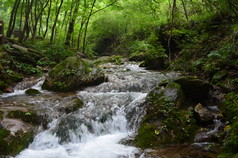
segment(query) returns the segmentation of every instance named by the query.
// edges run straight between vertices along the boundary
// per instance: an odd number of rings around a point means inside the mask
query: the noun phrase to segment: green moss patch
[[[26,112],[18,110],[11,110],[13,111],[9,111],[8,116],[10,118],[18,118],[28,123],[30,123],[34,125],[39,125],[41,123],[41,119],[39,117],[36,112],[32,111],[26,111]]]

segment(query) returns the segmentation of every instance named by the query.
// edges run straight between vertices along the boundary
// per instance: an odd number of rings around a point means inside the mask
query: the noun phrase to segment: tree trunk
[[[22,42],[23,40],[28,38],[29,36],[30,29],[29,26],[29,18],[32,8],[34,1],[35,0],[27,0],[26,2],[27,6],[26,7],[25,18],[25,22],[24,27],[22,33],[22,34],[19,39],[19,42]],[[26,37],[25,35],[26,33]]]
[[[171,26],[170,31],[170,35],[168,40],[168,44],[169,56],[169,61],[170,61],[172,57],[171,53],[172,55],[171,50],[171,45],[172,33],[174,22],[174,17],[176,9],[176,0],[173,0],[171,15],[171,24],[170,28]]]
[[[50,42],[53,43],[55,36],[54,38],[55,34],[56,24],[57,24],[60,11],[61,8],[63,4],[63,0],[61,0],[59,7],[58,7],[55,19],[52,29],[51,35]]]
[[[49,21],[51,10],[52,4],[52,0],[50,0],[50,5],[48,9],[48,13],[46,21],[46,29],[43,36],[45,38],[47,34],[49,25]]]
[[[187,20],[189,20],[186,7],[184,0],[181,0],[182,2],[183,7],[185,16]]]
[[[4,24],[3,20],[0,19],[0,45],[4,43]]]
[[[85,24],[85,29],[83,39],[83,48],[82,53],[85,54],[86,44],[86,39],[88,26],[90,19],[92,15],[94,6],[95,6],[96,0],[93,0],[92,6],[91,7],[90,12]]]
[[[33,31],[32,36],[34,38],[36,34],[38,22],[42,16],[43,12],[47,6],[49,2],[49,0],[47,0],[45,4],[41,9],[40,11],[39,9],[39,13],[37,16],[35,12],[35,23],[33,27]]]
[[[70,47],[71,44],[70,43],[72,36],[72,34],[74,31],[75,22],[78,15],[78,10],[80,2],[80,0],[77,0],[73,15],[69,23],[68,31],[66,35],[66,39],[65,44],[67,47]]]
[[[6,36],[10,38],[14,29],[15,25],[16,18],[17,12],[18,9],[20,4],[20,0],[15,0],[14,6],[12,10],[11,15],[9,22],[7,33],[7,35]]]

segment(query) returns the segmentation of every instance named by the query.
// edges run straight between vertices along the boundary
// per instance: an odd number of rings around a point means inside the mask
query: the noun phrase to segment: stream
[[[39,90],[43,93],[36,96],[28,96],[23,93],[28,86],[19,85],[15,87],[15,92],[11,94],[6,94],[0,97],[0,103],[13,107],[18,104],[25,105],[31,105],[49,118],[50,122],[47,126],[47,130],[40,129],[34,140],[27,149],[23,150],[16,158],[130,158],[139,157],[141,151],[137,148],[129,145],[123,145],[120,141],[131,138],[138,128],[138,126],[145,113],[144,102],[148,92],[160,82],[165,79],[173,78],[179,75],[172,72],[168,73],[164,73],[152,71],[148,71],[140,67],[134,63],[126,63],[123,65],[114,65],[112,63],[101,65],[108,77],[108,81],[97,86],[87,88],[83,90],[72,93],[58,93],[41,90],[40,88],[45,78],[38,79],[30,86]],[[59,108],[75,97],[80,98],[84,103],[84,107],[74,112],[67,114],[59,112]],[[27,80],[24,84],[28,83]]]

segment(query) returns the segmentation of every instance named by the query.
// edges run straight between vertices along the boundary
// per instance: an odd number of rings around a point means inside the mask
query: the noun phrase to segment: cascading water
[[[109,81],[94,87],[90,87],[66,97],[58,97],[55,102],[49,100],[49,96],[57,96],[57,93],[50,93],[45,91],[39,96],[30,99],[28,100],[35,104],[39,104],[43,107],[51,107],[51,115],[58,117],[48,124],[48,129],[37,134],[32,143],[29,147],[16,156],[16,158],[134,158],[139,151],[138,149],[132,146],[127,146],[119,143],[123,138],[130,137],[135,131],[144,114],[144,101],[149,90],[156,86],[162,80],[175,77],[179,74],[173,73],[164,74],[157,72],[147,71],[141,68],[136,64],[127,63],[119,66],[110,64],[102,65],[109,79]],[[63,101],[72,98],[72,96],[76,96],[82,99],[84,103],[84,107],[72,113],[66,114],[60,114],[54,111],[61,106]],[[46,98],[40,98],[41,96]]]

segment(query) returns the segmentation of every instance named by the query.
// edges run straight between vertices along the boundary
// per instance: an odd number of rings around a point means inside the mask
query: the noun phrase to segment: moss
[[[143,149],[148,148],[154,148],[159,145],[158,141],[157,140],[157,135],[155,134],[155,130],[157,130],[157,129],[156,125],[149,125],[143,124],[138,131],[138,133],[136,137],[135,138],[135,142],[136,146],[137,146]]]
[[[25,94],[30,95],[36,95],[42,93],[38,91],[38,90],[30,88],[31,89],[27,89],[25,92]]]
[[[5,141],[5,137],[6,138],[10,135],[10,131],[4,129],[0,129],[0,155],[4,154],[6,152],[8,145],[7,141]]]
[[[11,132],[5,129],[0,129],[0,139],[7,138],[5,137],[9,136],[10,133]]]
[[[228,93],[225,97],[225,100],[221,107],[221,109],[226,119],[228,124],[227,127],[229,126],[230,127],[226,130],[227,134],[227,135],[224,141],[224,147],[220,156],[219,157],[221,158],[235,157],[233,156],[238,154],[237,148],[238,150],[238,94],[234,92],[230,92],[232,93]]]
[[[9,150],[8,150],[10,154],[11,155],[15,155],[19,153],[19,152],[23,150],[33,141],[33,137],[34,135],[33,131],[29,131],[31,132],[28,132],[22,135],[15,137],[12,138],[13,141],[9,144]]]
[[[0,154],[3,155],[10,155],[14,156],[27,147],[33,140],[33,131],[31,131],[24,133],[16,133],[16,136],[12,136],[8,130],[4,136],[4,139],[0,138]],[[0,132],[1,134],[1,129]]]
[[[222,105],[221,108],[222,111],[225,116],[226,117],[228,121],[233,122],[238,115],[238,94],[234,92],[230,92],[232,93],[228,93],[225,97],[225,100]]]
[[[181,87],[175,83],[168,84],[164,89],[158,87],[149,93],[147,100],[148,102],[147,112],[139,129],[135,141],[135,145],[142,148],[157,148],[166,145],[171,144],[175,144],[188,143],[192,141],[194,137],[195,133],[197,129],[196,122],[191,111],[187,110],[182,110],[175,106],[179,103],[182,96],[179,96],[179,93],[176,93],[176,97],[171,99],[174,96],[167,95],[167,92],[171,92],[171,88]]]
[[[9,118],[17,118],[21,119],[26,122],[36,125],[39,125],[41,123],[40,120],[39,116],[35,113],[37,112],[32,111],[22,112],[24,111],[17,110],[13,110],[9,112],[8,115]]]
[[[69,91],[73,91],[81,89],[87,86],[96,85],[105,81],[105,77],[103,72],[97,67],[93,64],[85,61],[80,58],[76,57],[69,57],[54,67],[49,73],[49,78],[48,76],[42,86],[43,89],[51,90],[56,91],[64,91],[62,92]]]

